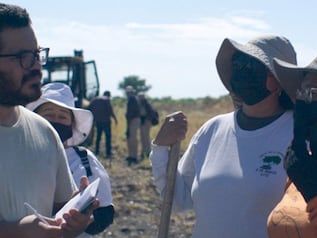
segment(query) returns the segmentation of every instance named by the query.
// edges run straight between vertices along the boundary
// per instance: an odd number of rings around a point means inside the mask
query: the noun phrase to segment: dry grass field
[[[134,166],[128,167],[124,159],[127,154],[125,136],[126,124],[124,116],[125,108],[125,100],[113,100],[114,109],[119,121],[117,126],[113,125],[113,146],[115,154],[111,162],[103,157],[104,147],[102,147],[100,159],[109,173],[111,179],[113,196],[116,212],[114,223],[102,234],[96,237],[145,237],[143,238],[157,237],[157,230],[159,225],[161,201],[152,182],[150,161],[146,159]],[[189,127],[186,139],[182,142],[181,153],[183,153],[187,146],[191,137],[204,122],[216,115],[228,112],[232,110],[232,104],[230,98],[226,96],[218,99],[207,98],[194,100],[153,100],[153,105],[159,111],[161,123],[165,116],[176,111],[182,111],[187,115]],[[177,215],[173,214],[171,219],[170,232],[170,237],[191,237],[191,232],[194,221],[194,214],[191,212],[186,212]],[[159,125],[152,128],[151,134],[152,139],[159,129]],[[93,146],[91,148],[93,152]]]

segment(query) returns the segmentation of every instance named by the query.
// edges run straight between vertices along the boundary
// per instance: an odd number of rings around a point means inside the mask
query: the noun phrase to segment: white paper
[[[85,190],[78,194],[70,200],[56,213],[55,218],[62,218],[63,214],[70,211],[72,209],[76,209],[80,211],[81,211],[87,207],[96,197],[100,180],[100,178],[97,178],[96,180],[87,186]]]

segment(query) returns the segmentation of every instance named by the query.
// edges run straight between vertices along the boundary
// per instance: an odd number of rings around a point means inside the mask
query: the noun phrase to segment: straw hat
[[[43,104],[49,102],[61,107],[71,110],[74,116],[75,123],[73,123],[73,133],[72,137],[67,140],[66,143],[68,146],[72,146],[81,144],[86,139],[89,134],[93,124],[93,117],[92,113],[88,110],[83,109],[75,107],[74,97],[70,88],[66,84],[60,83],[50,83],[43,86],[41,90],[42,90],[42,96],[36,101],[31,103],[26,106],[29,110],[33,111]]]

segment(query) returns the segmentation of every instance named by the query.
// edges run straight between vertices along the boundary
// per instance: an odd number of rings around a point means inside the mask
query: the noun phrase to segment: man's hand
[[[61,226],[62,228],[63,234],[63,238],[68,238],[75,237],[79,235],[85,231],[88,226],[93,220],[91,214],[92,216],[92,211],[98,207],[100,203],[96,202],[93,205],[93,207],[89,209],[87,213],[83,214],[79,212],[79,211],[75,209],[71,209],[69,212],[64,214],[63,217],[65,221]]]
[[[18,229],[23,237],[32,238],[36,237],[43,238],[61,238],[62,236],[62,229],[60,226],[60,221],[53,219],[47,218],[43,218],[49,223],[47,224],[46,224],[41,221],[34,215],[30,215],[21,219],[18,224]]]
[[[164,146],[170,146],[174,144],[179,141],[183,140],[185,138],[187,130],[187,121],[186,117],[183,113],[179,111],[166,116],[165,120],[153,142],[154,144]]]

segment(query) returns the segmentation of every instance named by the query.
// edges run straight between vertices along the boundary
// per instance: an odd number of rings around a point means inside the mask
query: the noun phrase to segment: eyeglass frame
[[[34,51],[29,50],[25,50],[15,54],[0,54],[0,58],[10,57],[14,57],[18,59],[21,67],[26,70],[28,70],[33,67],[37,59],[40,62],[42,66],[46,64],[48,57],[50,48],[46,48],[40,47],[36,50]],[[29,66],[27,67],[24,66],[22,60],[23,60],[23,56],[28,53],[32,53],[33,58]],[[42,61],[40,57],[40,53],[42,52],[45,52],[45,61]]]

